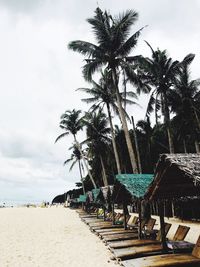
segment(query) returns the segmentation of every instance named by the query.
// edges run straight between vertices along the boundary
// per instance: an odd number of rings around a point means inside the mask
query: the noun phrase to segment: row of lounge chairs
[[[116,260],[124,267],[147,267],[182,266],[200,266],[200,236],[195,245],[185,241],[184,240],[190,228],[186,226],[179,225],[172,240],[167,240],[168,249],[167,251],[163,251],[161,240],[161,230],[154,230],[156,219],[151,218],[146,222],[142,220],[141,225],[143,235],[142,239],[138,239],[138,217],[134,215],[127,217],[127,230],[123,229],[123,215],[116,212],[114,220],[117,224],[113,225],[112,221],[113,221],[112,213],[108,213],[105,218],[97,218],[96,211],[88,215],[88,214],[81,210],[78,211],[80,218],[89,226],[90,230],[101,238],[113,255],[111,258]],[[170,231],[171,224],[165,222],[165,235]]]

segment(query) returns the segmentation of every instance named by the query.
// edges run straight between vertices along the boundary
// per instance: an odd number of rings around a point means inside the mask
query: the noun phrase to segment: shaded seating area
[[[122,262],[122,265],[126,267],[135,266],[183,266],[200,266],[200,255],[199,244],[200,240],[198,239],[196,244],[191,254],[187,253],[179,253],[186,250],[191,248],[192,246],[188,245],[188,242],[179,242],[175,241],[169,244],[174,252],[180,252],[176,254],[168,254],[170,249],[168,246],[165,233],[164,226],[163,201],[166,199],[174,199],[191,196],[200,196],[200,164],[199,166],[200,158],[198,154],[165,154],[161,155],[156,167],[155,176],[144,197],[150,201],[157,201],[159,204],[161,229],[162,249],[162,255],[150,256],[127,260]],[[200,230],[197,234],[197,237],[200,233]]]
[[[125,261],[123,262],[123,266],[128,267],[136,267],[134,266],[143,267],[171,267],[181,266],[186,267],[199,267],[200,265],[200,235],[192,252],[192,253],[183,254],[177,253],[179,254],[166,254],[153,256],[140,258],[132,260]]]
[[[80,216],[93,232],[99,236],[106,244],[113,255],[110,259],[115,259],[125,267],[142,266],[146,267],[161,266],[200,266],[200,238],[195,245],[184,240],[187,235],[190,228],[184,225],[180,225],[172,231],[174,234],[169,241],[167,235],[170,231],[171,224],[165,222],[164,211],[164,203],[168,200],[172,201],[178,199],[190,197],[200,197],[200,156],[193,154],[162,154],[156,166],[155,175],[143,174],[122,174],[116,176],[116,182],[114,186],[108,186],[99,189],[96,195],[96,201],[92,200],[91,204],[97,208],[95,212],[90,210],[91,215],[96,217],[86,217],[80,211]],[[146,218],[142,216],[143,202],[150,203],[156,203],[159,211],[159,221],[156,222],[155,218],[151,218],[151,214]],[[128,215],[126,206],[132,203],[137,206],[138,214]],[[115,212],[115,203],[121,206],[123,213]],[[97,217],[98,209],[101,209],[101,215]],[[159,225],[160,229],[158,227],[154,229],[154,224]],[[197,238],[200,234],[200,227],[197,233]],[[117,225],[119,221],[123,224]]]
[[[137,246],[127,247],[129,248],[113,249],[112,251],[116,259],[124,260],[125,259],[151,255],[154,254],[154,255],[157,254],[163,253],[163,250],[161,241],[157,240],[155,240],[157,241],[149,245],[147,242],[143,242],[137,243]],[[190,228],[186,226],[179,225],[179,226],[173,238],[173,242],[174,240],[175,242],[184,240]],[[174,247],[173,249],[172,249],[167,252],[171,253],[174,253],[175,251]],[[193,248],[193,244],[189,247],[188,245],[187,249],[191,249]]]

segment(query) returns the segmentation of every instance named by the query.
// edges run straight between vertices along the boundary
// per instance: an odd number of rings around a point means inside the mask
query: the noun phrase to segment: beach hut
[[[176,199],[182,197],[196,196],[200,196],[200,154],[162,154],[159,159],[156,167],[154,179],[148,189],[144,197],[150,201],[155,201],[159,204],[159,208],[162,237],[162,241],[163,249],[167,249],[166,242],[164,226],[163,200],[167,199]]]
[[[116,179],[124,189],[131,195],[131,201],[137,201],[139,205],[138,204],[139,210],[139,236],[141,239],[141,200],[143,199],[146,192],[153,179],[153,174],[118,174],[117,176],[116,174]],[[122,196],[122,200],[124,207],[127,203],[128,204],[125,199],[125,191],[124,194]],[[126,214],[124,209],[124,216]],[[124,221],[126,222],[126,217]],[[122,188],[122,187],[120,188],[121,190]],[[126,229],[126,224],[125,227]]]
[[[86,201],[86,195],[79,195],[79,198],[76,200],[80,203],[85,203]]]

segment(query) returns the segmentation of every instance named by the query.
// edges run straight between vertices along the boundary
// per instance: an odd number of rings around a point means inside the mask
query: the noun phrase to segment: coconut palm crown
[[[99,8],[97,8],[94,17],[87,20],[92,27],[97,44],[79,40],[70,42],[68,46],[71,49],[82,54],[86,57],[86,63],[83,67],[83,76],[87,81],[91,81],[94,73],[104,67],[112,71],[113,86],[116,94],[118,110],[119,112],[125,136],[133,171],[134,173],[138,172],[136,161],[136,157],[133,149],[131,139],[128,130],[125,114],[123,110],[121,98],[119,91],[119,79],[120,71],[123,70],[129,80],[139,88],[140,84],[136,70],[136,65],[130,63],[134,62],[137,57],[129,56],[129,55],[137,43],[138,37],[141,35],[142,28],[130,36],[131,27],[136,21],[138,18],[137,12],[130,10],[126,11],[126,12],[115,17],[111,16],[108,12],[104,12]],[[141,87],[142,90],[149,89],[148,85]]]

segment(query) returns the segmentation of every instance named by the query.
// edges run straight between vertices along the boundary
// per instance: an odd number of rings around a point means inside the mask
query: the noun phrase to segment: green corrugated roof
[[[86,202],[86,195],[79,195],[79,198],[76,200],[79,202]]]
[[[146,192],[148,187],[152,181],[153,179],[153,174],[118,174],[117,176],[116,174],[116,179],[122,184],[124,185],[126,189],[130,192],[133,197],[138,197],[136,198],[143,197]]]
[[[92,190],[94,201],[95,203],[97,201],[99,194],[101,190],[100,188],[94,188],[96,189],[92,189]]]

